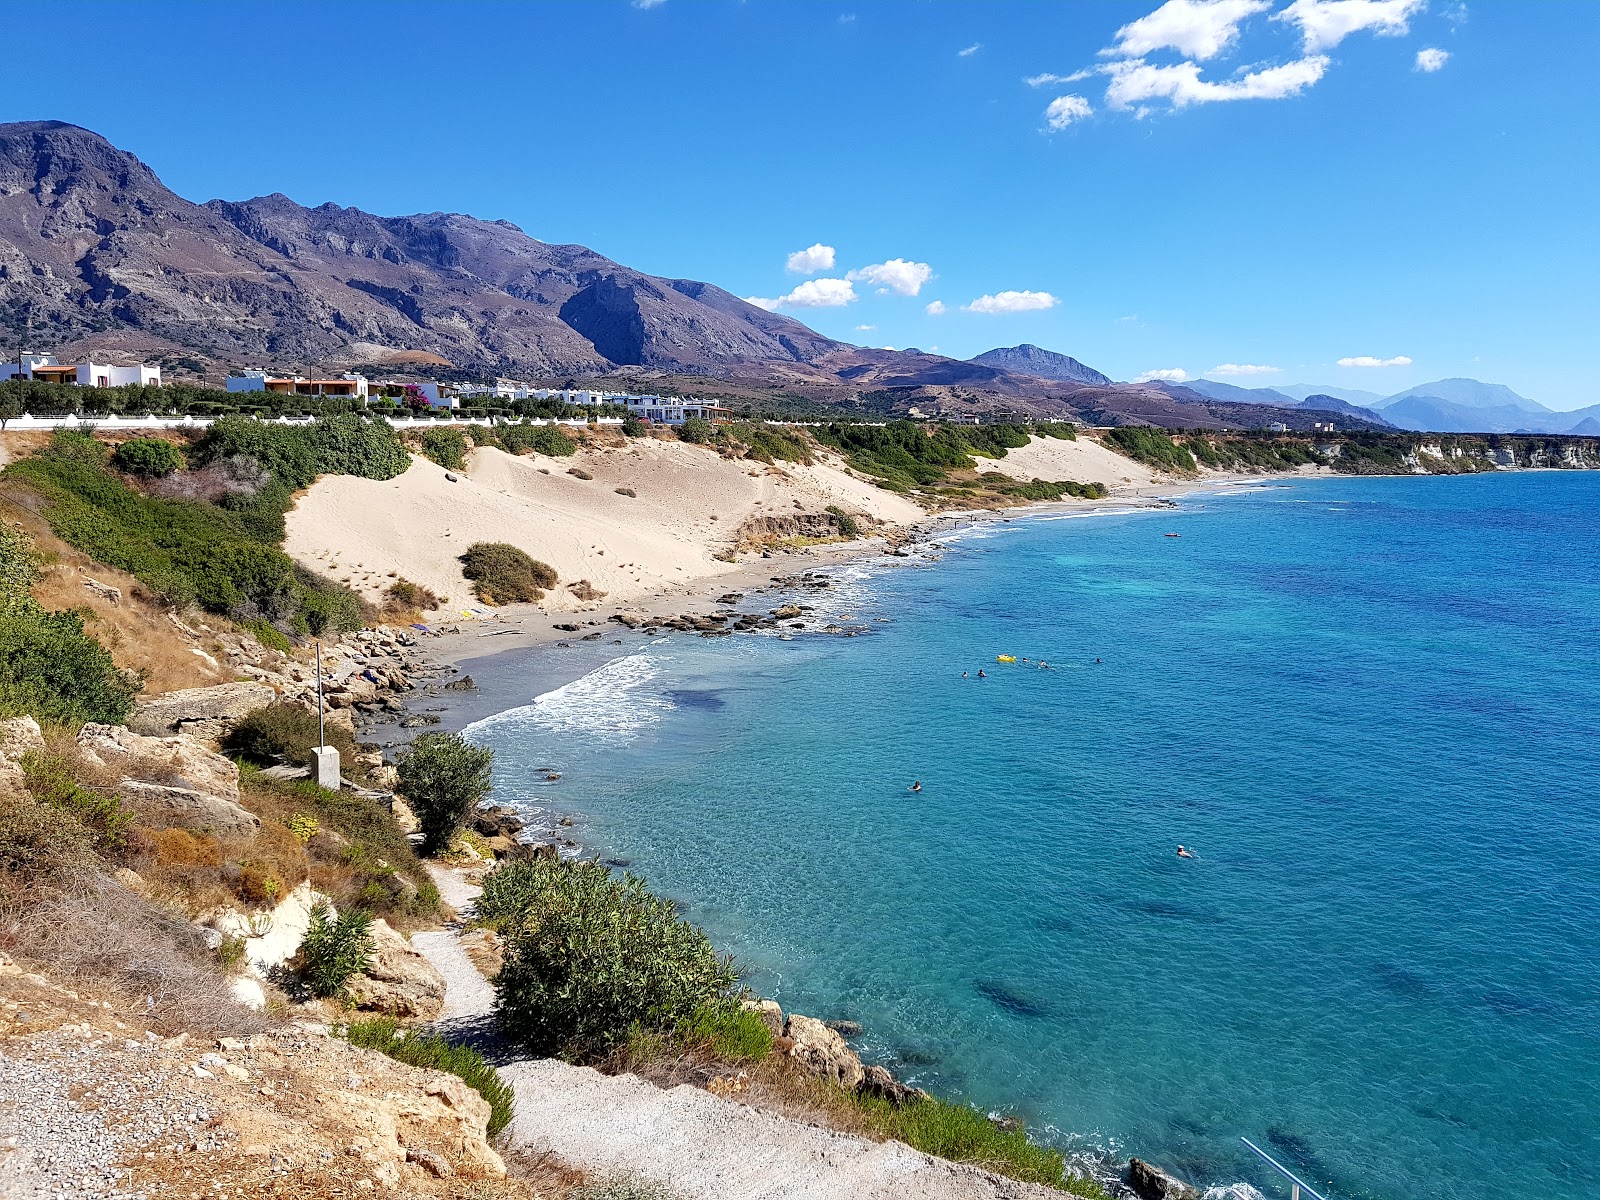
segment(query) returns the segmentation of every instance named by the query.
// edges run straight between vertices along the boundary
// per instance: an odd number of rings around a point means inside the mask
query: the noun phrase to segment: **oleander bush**
[[[312,994],[322,998],[342,997],[350,979],[366,970],[370,966],[374,952],[370,914],[359,908],[349,909],[335,917],[325,902],[319,902],[310,914],[310,921],[298,952],[300,977]]]
[[[729,959],[719,956],[702,930],[681,918],[671,902],[652,894],[641,879],[628,874],[616,878],[600,863],[532,860],[501,868],[490,875],[477,905],[478,916],[498,930],[505,960],[495,980],[498,1020],[507,1034],[535,1053],[592,1061],[625,1042],[635,1028],[666,1030],[697,1019],[704,1007],[726,1000],[739,976]]]
[[[468,1046],[450,1042],[441,1037],[403,1030],[392,1017],[349,1023],[341,1030],[342,1036],[356,1046],[375,1050],[409,1065],[455,1075],[472,1088],[490,1105],[492,1112],[486,1129],[492,1139],[511,1121],[515,1108],[514,1089],[502,1080],[495,1068],[476,1050]]]
[[[418,737],[397,759],[398,787],[417,817],[423,834],[423,853],[435,854],[444,850],[465,825],[467,818],[492,789],[493,750],[470,745],[459,733],[429,732]]]
[[[112,465],[124,473],[145,477],[163,478],[183,468],[185,460],[180,450],[170,442],[154,437],[141,437],[131,439],[118,446],[112,457]]]
[[[460,557],[465,577],[473,583],[476,595],[484,604],[499,605],[523,602],[535,602],[544,598],[545,590],[554,587],[558,581],[557,573],[548,565],[532,558],[517,547],[503,543],[474,543]]]

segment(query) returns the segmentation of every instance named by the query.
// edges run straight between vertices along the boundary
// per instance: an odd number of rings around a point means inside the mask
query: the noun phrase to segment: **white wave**
[[[469,735],[520,727],[561,734],[603,734],[616,738],[630,739],[659,721],[675,707],[667,697],[653,691],[651,686],[659,677],[666,658],[649,654],[637,654],[613,659],[589,674],[535,698],[530,704],[513,708],[475,722],[462,732]]]
[[[1264,1194],[1248,1183],[1241,1182],[1223,1186],[1214,1186],[1206,1188],[1202,1194],[1202,1200],[1267,1200]]]

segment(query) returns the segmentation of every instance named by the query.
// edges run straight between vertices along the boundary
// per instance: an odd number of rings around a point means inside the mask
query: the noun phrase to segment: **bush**
[[[687,1046],[702,1048],[718,1062],[737,1063],[758,1061],[770,1055],[773,1049],[773,1035],[761,1014],[744,1009],[731,999],[704,1005],[689,1018],[681,1022],[677,1030],[678,1039]]]
[[[594,1058],[626,1040],[632,1028],[667,1029],[695,1020],[705,1006],[725,999],[738,976],[729,960],[718,956],[703,931],[678,916],[672,903],[650,893],[643,881],[629,874],[617,880],[598,862],[551,862],[538,859],[501,868],[488,876],[476,912],[500,931],[505,960],[496,980],[498,1019],[508,1034],[535,1053],[581,1059]]]
[[[423,853],[438,853],[449,846],[479,802],[492,790],[493,750],[470,745],[459,733],[430,732],[422,735],[397,759],[398,786],[418,818],[423,836]]]
[[[1037,435],[1062,440],[1077,441],[1077,428],[1072,422],[1044,421],[1035,423],[1032,427],[1032,432]]]
[[[31,715],[42,721],[74,725],[89,721],[120,725],[128,716],[142,681],[136,674],[119,670],[107,649],[85,632],[82,615],[74,612],[46,612],[28,592],[37,576],[29,542],[21,532],[0,523],[0,716]]]
[[[568,469],[567,474],[584,481],[589,481],[594,478],[592,474],[579,468],[574,467]]]
[[[460,557],[465,577],[472,582],[478,599],[486,604],[494,605],[538,601],[544,597],[544,590],[555,586],[559,579],[553,568],[532,558],[517,547],[503,543],[475,543]]]
[[[335,918],[325,902],[319,902],[311,914],[309,925],[300,946],[300,977],[313,995],[323,998],[340,997],[351,978],[370,967],[374,951],[370,915],[362,909],[351,909]]]
[[[679,437],[683,441],[695,444],[706,444],[712,441],[716,433],[715,427],[711,422],[699,417],[690,417],[678,426],[676,431]]]
[[[630,498],[636,498],[637,494],[634,489],[625,487],[619,487],[614,489],[615,493]]]
[[[129,440],[118,447],[112,457],[112,465],[125,473],[146,477],[162,478],[184,467],[184,457],[177,447],[167,441],[151,437],[141,437]]]
[[[89,832],[97,849],[103,853],[121,850],[126,844],[126,834],[133,817],[115,794],[105,794],[85,787],[78,783],[65,759],[49,752],[33,751],[23,756],[20,763],[28,792],[39,803],[57,810],[77,822]]]
[[[464,468],[467,449],[466,439],[461,430],[453,427],[443,427],[425,430],[421,436],[421,445],[424,455],[438,465],[448,470],[460,470]]]
[[[514,454],[537,453],[555,457],[571,456],[577,452],[577,443],[558,426],[538,423],[521,423],[499,427],[498,438],[500,445],[506,452]]]
[[[446,603],[444,599],[425,586],[401,577],[386,589],[384,609],[389,612],[402,614],[435,609]]]
[[[319,725],[317,715],[295,702],[280,701],[251,712],[236,722],[223,741],[223,748],[263,767],[286,762],[298,766],[309,766],[312,761],[312,748],[319,744]],[[325,735],[340,754],[341,769],[349,774],[359,749],[351,733],[341,726],[325,725]]]
[[[505,1082],[479,1052],[468,1046],[447,1042],[444,1038],[403,1031],[391,1017],[348,1024],[341,1034],[354,1045],[379,1051],[392,1058],[412,1066],[444,1072],[457,1076],[475,1090],[492,1107],[487,1132],[492,1139],[508,1124],[514,1114],[515,1096],[513,1088]]]
[[[1193,473],[1196,462],[1189,450],[1177,444],[1162,431],[1142,426],[1120,426],[1106,433],[1106,441],[1130,458],[1161,470],[1180,473]]]
[[[91,832],[72,815],[42,803],[28,795],[0,794],[0,878],[0,893],[7,891],[13,882],[31,889],[41,884],[65,882],[90,869],[96,861]]]
[[[825,511],[832,516],[841,536],[853,539],[861,536],[861,531],[859,523],[853,516],[837,505],[828,505]]]
[[[649,427],[636,416],[631,414],[623,419],[621,430],[626,437],[635,438],[647,436]]]

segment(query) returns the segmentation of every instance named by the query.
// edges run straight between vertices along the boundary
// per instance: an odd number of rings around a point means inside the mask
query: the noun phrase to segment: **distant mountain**
[[[1330,396],[1358,406],[1370,408],[1379,403],[1386,398],[1381,394],[1357,389],[1323,385],[1288,384],[1276,386],[1273,390],[1299,400],[1315,395]]]
[[[1014,347],[993,349],[967,360],[989,367],[1057,381],[1102,385],[1108,385],[1113,382],[1109,377],[1069,356],[1028,344],[1022,344]]]
[[[1545,414],[1552,411],[1545,406],[1519,395],[1506,386],[1499,384],[1487,384],[1477,380],[1457,377],[1420,385],[1392,395],[1372,405],[1380,410],[1414,397],[1421,397],[1471,409],[1492,409],[1509,408],[1531,413]]]
[[[1203,379],[1186,382],[1182,386],[1211,398],[1237,403],[1263,404],[1293,407],[1299,400],[1272,388],[1249,388]]]
[[[1332,413],[1341,413],[1358,417],[1384,427],[1393,427],[1391,422],[1381,414],[1365,406],[1355,404],[1339,397],[1322,394],[1311,394],[1299,401],[1299,407],[1304,410]]]

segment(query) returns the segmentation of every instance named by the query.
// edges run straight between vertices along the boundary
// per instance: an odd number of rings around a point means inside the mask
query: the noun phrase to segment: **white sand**
[[[1109,449],[1096,440],[1080,434],[1076,441],[1033,436],[1029,446],[1010,449],[1003,459],[976,458],[980,473],[996,473],[1024,482],[1040,479],[1050,482],[1073,481],[1084,483],[1100,482],[1115,492],[1151,486],[1161,481],[1149,468]]]
[[[830,503],[898,525],[921,519],[923,511],[908,500],[849,475],[835,462],[804,467],[726,460],[711,450],[682,443],[638,440],[622,448],[584,451],[573,457],[512,456],[491,447],[473,450],[467,471],[450,483],[443,469],[419,457],[402,477],[384,482],[339,475],[319,479],[288,514],[285,549],[293,558],[376,599],[398,574],[451,599],[444,612],[456,612],[473,600],[456,558],[476,541],[509,542],[556,569],[562,584],[544,603],[551,612],[590,608],[565,589],[570,582],[588,579],[613,605],[739,570],[714,556],[728,548],[738,527],[750,516],[819,512]],[[593,474],[591,481],[566,474],[573,466]],[[634,489],[636,499],[617,494],[618,486]]]

